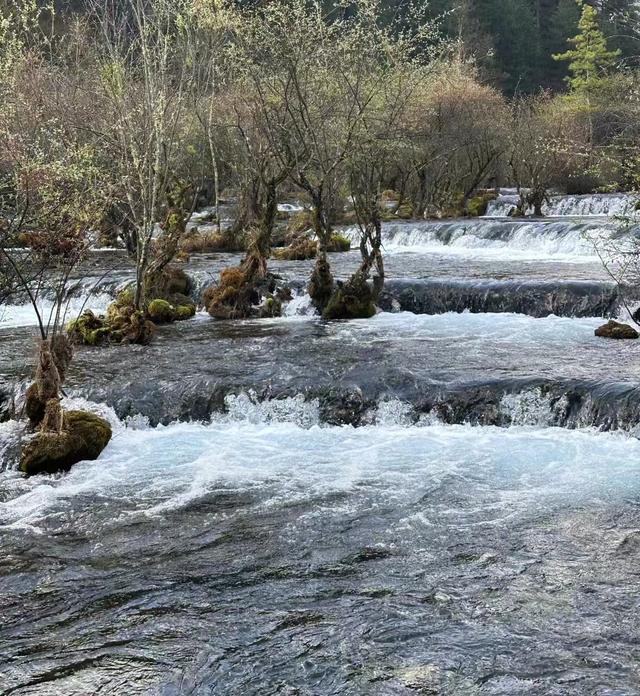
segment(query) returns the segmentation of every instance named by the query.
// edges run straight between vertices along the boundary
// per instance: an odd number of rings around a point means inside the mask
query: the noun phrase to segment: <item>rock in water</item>
[[[640,335],[634,328],[628,325],[611,320],[599,327],[595,331],[595,335],[600,337],[616,339],[638,339]]]
[[[45,431],[38,432],[23,448],[19,468],[28,475],[66,471],[79,461],[96,459],[111,439],[112,431],[108,422],[95,414],[83,411],[64,411],[62,428],[59,432]]]

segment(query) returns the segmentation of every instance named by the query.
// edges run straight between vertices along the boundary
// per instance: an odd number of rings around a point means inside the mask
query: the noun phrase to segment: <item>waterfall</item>
[[[639,199],[637,195],[626,193],[613,193],[611,194],[558,195],[550,196],[550,202],[543,205],[543,214],[554,217],[563,217],[626,216],[632,213]],[[486,217],[505,217],[519,202],[519,196],[515,193],[509,192],[501,195],[489,203],[486,213]],[[534,212],[528,209],[528,213]]]

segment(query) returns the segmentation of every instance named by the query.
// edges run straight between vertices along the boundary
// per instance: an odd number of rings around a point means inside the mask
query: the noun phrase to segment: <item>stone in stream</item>
[[[599,327],[595,331],[595,335],[599,337],[618,339],[638,339],[640,335],[633,327],[610,319],[607,323]]]
[[[23,447],[20,462],[20,469],[27,475],[67,471],[75,464],[83,460],[92,460],[97,458],[111,439],[112,429],[106,420],[90,412],[73,410],[64,412],[62,428],[58,431],[40,431]]]

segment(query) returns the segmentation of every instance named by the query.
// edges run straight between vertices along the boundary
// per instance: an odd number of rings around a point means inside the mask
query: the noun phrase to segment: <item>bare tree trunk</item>
[[[308,291],[314,305],[318,311],[323,312],[334,290],[334,279],[331,272],[327,254],[332,232],[331,224],[325,210],[322,186],[315,190],[311,187],[306,189],[312,198],[314,230],[318,241],[318,251],[313,271],[308,287]]]
[[[262,185],[264,198],[261,207],[260,217],[253,237],[248,244],[247,255],[242,265],[247,281],[252,282],[264,279],[267,274],[267,261],[271,252],[271,240],[277,212],[277,195],[278,179],[271,179]]]

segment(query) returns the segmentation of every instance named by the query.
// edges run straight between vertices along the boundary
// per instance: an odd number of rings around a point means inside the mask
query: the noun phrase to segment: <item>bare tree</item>
[[[187,102],[188,74],[185,62],[185,41],[181,29],[183,18],[190,16],[191,6],[187,0],[131,0],[125,3],[114,0],[91,0],[92,15],[99,31],[97,46],[99,78],[99,95],[102,109],[101,144],[110,155],[126,227],[131,231],[136,267],[135,307],[140,308],[147,298],[146,288],[154,279],[149,277],[150,265],[154,248],[153,239],[162,234],[161,223],[170,207],[181,206],[181,216],[187,217],[195,204],[195,194],[192,200],[179,200],[175,188],[186,189],[175,177],[184,156],[183,133]]]

